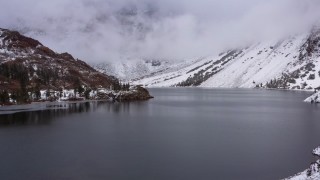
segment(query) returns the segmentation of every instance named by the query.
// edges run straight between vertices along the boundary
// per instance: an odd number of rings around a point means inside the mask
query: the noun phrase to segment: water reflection
[[[0,154],[5,154],[0,161],[0,179],[180,179],[273,179],[278,179],[287,177],[306,168],[313,159],[309,151],[318,146],[319,141],[316,137],[320,137],[320,107],[301,102],[310,94],[304,92],[225,89],[179,89],[151,89],[156,98],[145,102],[114,102],[87,102],[67,103],[68,107],[61,109],[59,105],[34,104],[30,106],[0,107],[0,113],[11,113],[18,110],[26,109],[30,112],[22,112],[9,115],[0,115]]]
[[[11,114],[4,114],[0,115],[0,126],[6,126],[27,125],[47,125],[51,123],[56,118],[65,116],[77,113],[83,113],[94,112],[98,110],[110,112],[121,113],[130,111],[130,103],[126,102],[122,103],[102,102],[83,102],[79,103],[72,103],[63,105],[64,108],[55,108],[55,106],[46,106],[49,108],[42,110],[38,110],[19,112]]]
[[[132,102],[116,102],[114,103],[98,103],[99,105],[99,110],[106,112],[112,113],[115,114],[129,114],[131,110],[131,107],[137,106],[140,103]]]

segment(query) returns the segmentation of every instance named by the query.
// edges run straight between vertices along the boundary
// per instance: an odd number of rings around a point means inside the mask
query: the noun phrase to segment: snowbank
[[[309,168],[306,170],[293,176],[286,179],[284,180],[320,180],[320,160],[319,160],[316,162],[311,164]],[[319,157],[320,157],[320,147],[319,147],[314,150],[313,149],[313,154]]]
[[[315,103],[320,103],[320,91],[307,98],[304,102]]]
[[[320,158],[320,147],[316,148],[313,152],[313,154],[319,156]]]

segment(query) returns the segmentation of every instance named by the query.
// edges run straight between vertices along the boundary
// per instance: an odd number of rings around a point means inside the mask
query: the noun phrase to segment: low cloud
[[[288,36],[309,31],[320,20],[320,2],[316,0],[222,0],[178,0],[174,1],[168,0],[82,0],[57,0],[53,1],[45,0],[12,0],[8,1],[0,0],[0,27],[18,30],[27,35],[36,38],[48,46],[59,52],[67,51],[79,58],[91,63],[124,60],[130,58],[139,58],[176,60],[196,58],[218,53],[227,49],[242,47],[254,42],[263,41],[271,39],[278,39]]]

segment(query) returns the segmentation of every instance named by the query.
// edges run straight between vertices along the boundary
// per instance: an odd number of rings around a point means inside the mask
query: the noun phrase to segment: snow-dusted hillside
[[[297,62],[299,57],[299,50],[301,46],[306,38],[306,36],[298,36],[300,37],[293,38],[278,42],[270,42],[258,44],[248,48],[243,51],[240,57],[231,62],[219,73],[215,76],[211,77],[208,81],[204,82],[201,86],[206,87],[253,87],[257,84],[264,84],[274,78],[281,76],[285,72],[289,72],[301,67],[302,65],[295,64],[292,62]]]
[[[150,87],[188,86],[213,87],[239,87],[243,88],[262,87],[275,88],[298,89],[312,89],[320,86],[320,30],[314,30],[310,33],[297,36],[278,41],[272,41],[256,44],[246,48],[227,52],[215,56],[203,58],[197,60],[180,62],[163,66],[162,69],[145,71],[141,76],[137,75],[132,78],[133,84],[141,84]],[[146,72],[151,72],[145,76]]]
[[[112,75],[126,81],[129,80],[145,76],[153,73],[167,70],[170,65],[172,65],[172,62],[166,61],[149,60],[137,59],[128,59],[124,60],[110,63],[101,63],[93,65],[97,71],[107,74]]]
[[[53,89],[66,88],[74,89],[75,82],[88,86],[105,87],[109,87],[117,81],[116,78],[98,72],[83,61],[73,58],[73,56],[67,53],[60,54],[55,52],[34,39],[22,35],[18,32],[0,28],[0,90],[4,89],[9,90],[16,90],[20,88],[20,81],[22,77],[26,88],[31,88],[34,86],[39,86],[36,88],[49,88]]]
[[[48,100],[52,101],[59,100],[76,100],[80,97],[87,99],[107,99],[132,101],[135,100],[146,100],[151,98],[149,92],[145,89],[141,87],[134,87],[127,84],[121,84],[117,78],[99,72],[81,60],[73,58],[73,56],[67,53],[60,54],[53,51],[36,40],[22,35],[18,32],[0,28],[0,105],[7,105],[37,101]],[[104,89],[104,93],[98,90]]]

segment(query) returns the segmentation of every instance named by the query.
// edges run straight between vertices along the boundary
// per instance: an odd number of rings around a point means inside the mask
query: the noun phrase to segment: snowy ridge
[[[189,61],[177,63],[177,64],[172,66],[163,72],[157,73],[138,79],[133,80],[133,84],[140,84],[151,87],[164,87],[177,86],[180,82],[181,86],[194,86],[194,84],[198,84],[202,82],[201,78],[197,79],[198,76],[202,76],[207,78],[207,77],[220,71],[223,67],[226,64],[237,56],[239,55],[239,51],[229,51],[231,52],[224,53],[217,56],[203,58],[193,61]],[[194,82],[187,82],[188,80],[194,78]],[[182,85],[185,83],[191,85]]]
[[[134,84],[139,84],[149,87],[195,86],[206,87],[241,88],[263,87],[272,88],[295,89],[312,90],[320,86],[320,31],[312,31],[311,33],[305,34],[281,40],[274,40],[253,45],[247,48],[231,51],[218,55],[199,59],[194,61],[188,60],[182,62],[178,62],[165,67],[159,71],[154,71],[147,75],[131,79]]]
[[[307,37],[303,36],[298,36],[300,37],[290,39],[280,42],[272,42],[261,44],[256,45],[246,49],[240,58],[236,60],[222,71],[201,85],[201,86],[206,87],[239,87],[250,88],[255,87],[254,81],[256,84],[265,83],[270,80],[281,75],[283,72],[288,71],[292,68],[291,62],[298,58],[298,51],[303,41]]]

